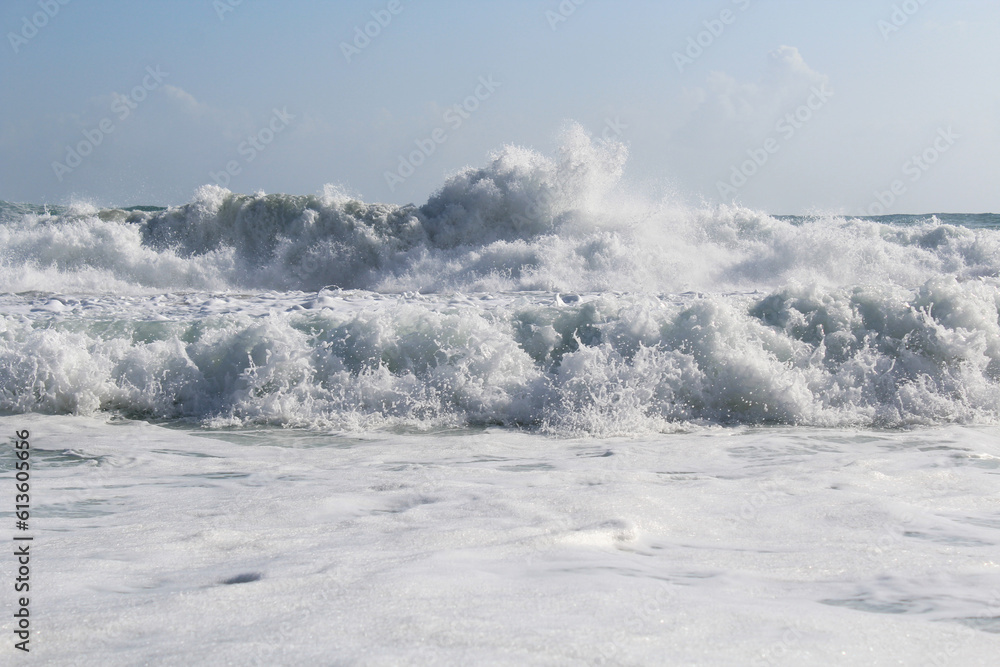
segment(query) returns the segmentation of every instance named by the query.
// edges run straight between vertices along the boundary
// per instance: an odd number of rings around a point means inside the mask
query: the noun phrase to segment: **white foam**
[[[553,157],[512,145],[452,177],[421,207],[363,203],[332,187],[321,196],[238,195],[216,186],[202,186],[189,204],[157,212],[106,210],[79,204],[57,212],[5,206],[0,231],[0,290],[7,291],[0,340],[0,410],[55,413],[112,410],[131,416],[188,418],[211,424],[261,423],[346,428],[504,423],[567,433],[611,434],[668,431],[694,423],[764,423],[887,426],[951,423],[994,423],[1000,415],[1000,229],[944,224],[934,216],[908,224],[831,217],[784,219],[737,207],[701,209],[645,199],[621,181],[627,152],[619,143],[596,141],[572,126]]]
[[[524,293],[445,295],[382,295],[366,292],[276,293],[243,296],[197,293],[151,297],[6,297],[0,331],[0,411],[91,414],[100,410],[155,419],[185,418],[211,424],[267,424],[355,429],[480,424],[523,426],[564,434],[620,435],[672,431],[703,423],[762,423],[825,426],[897,426],[949,423],[995,423],[1000,417],[1000,304],[993,283],[941,278],[912,291],[891,286],[845,289],[789,288],[772,293],[698,296]]]
[[[1000,437],[996,429],[949,428],[907,433],[772,429],[707,431],[638,440],[560,440],[496,430],[435,436],[370,435],[359,438],[274,430],[211,437],[135,423],[111,425],[90,419],[20,416],[0,418],[3,430],[31,429],[33,465],[32,656],[43,663],[91,665],[180,664],[570,664],[991,664],[1000,648],[995,555],[1000,533],[993,503]],[[9,637],[13,619],[7,614],[0,627]]]
[[[535,290],[562,291],[718,292],[778,288],[791,283],[836,287],[888,283],[913,288],[942,273],[964,280],[1000,274],[1000,230],[955,227],[932,218],[909,226],[835,217],[788,220],[737,207],[693,208],[648,197],[621,181],[627,152],[620,143],[591,140],[578,126],[568,129],[561,149],[552,157],[511,145],[495,153],[484,167],[458,172],[421,207],[365,203],[329,186],[322,196],[238,195],[217,186],[202,186],[190,203],[160,212],[101,211],[80,204],[55,215],[7,210],[1,228],[0,291],[148,293],[152,290],[239,289],[316,290],[327,286],[397,292]]]

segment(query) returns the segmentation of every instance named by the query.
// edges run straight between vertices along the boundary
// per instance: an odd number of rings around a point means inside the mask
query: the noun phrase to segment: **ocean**
[[[39,664],[612,665],[995,664],[1000,644],[1000,214],[778,216],[737,206],[683,205],[622,182],[624,147],[577,137],[551,157],[513,145],[452,176],[422,205],[369,204],[333,186],[320,195],[242,194],[204,185],[186,205],[115,208],[0,203],[0,421],[8,438],[27,429],[31,445],[31,650]],[[14,448],[2,458],[5,530],[14,533]],[[0,629],[10,638],[20,621],[5,613]]]

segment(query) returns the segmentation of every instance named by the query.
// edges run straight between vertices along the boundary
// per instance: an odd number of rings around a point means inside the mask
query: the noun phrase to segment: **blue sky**
[[[985,0],[827,1],[731,0],[688,2],[380,0],[320,3],[291,0],[189,0],[150,2],[105,0],[6,0],[1,7],[0,199],[41,203],[91,201],[100,205],[183,204],[202,183],[227,183],[231,190],[314,194],[329,183],[369,201],[423,203],[451,172],[484,163],[490,151],[512,143],[550,153],[565,122],[576,121],[593,134],[622,140],[630,149],[626,179],[657,197],[666,194],[688,203],[735,201],[774,213],[841,212],[933,212],[1000,212],[1000,3]],[[344,46],[378,18],[368,42],[360,38],[347,57]]]

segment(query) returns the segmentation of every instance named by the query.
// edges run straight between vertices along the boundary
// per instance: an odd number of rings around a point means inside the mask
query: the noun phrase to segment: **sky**
[[[456,171],[486,164],[491,152],[511,143],[551,154],[568,122],[581,124],[597,141],[622,141],[630,151],[624,178],[639,190],[691,204],[737,203],[774,214],[1000,212],[1000,4],[993,0],[787,0],[637,1],[585,0],[362,0],[319,3],[300,0],[5,0],[0,7],[0,200],[37,203],[89,202],[103,206],[184,204],[201,184],[214,183],[238,192],[317,194],[329,186],[367,201],[421,204]]]

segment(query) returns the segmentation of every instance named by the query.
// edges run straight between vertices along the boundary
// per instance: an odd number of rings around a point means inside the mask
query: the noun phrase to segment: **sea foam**
[[[636,433],[722,423],[882,426],[954,422],[991,424],[1000,416],[999,229],[987,220],[952,225],[935,216],[894,219],[776,217],[737,206],[693,207],[641,197],[622,179],[627,151],[620,143],[591,140],[579,127],[570,127],[554,156],[510,146],[452,177],[422,206],[364,203],[331,187],[318,196],[239,194],[206,185],[185,205],[158,210],[4,207],[0,229],[0,290],[9,293],[0,327],[0,410],[90,413],[103,410],[160,419],[185,418],[216,424],[263,423],[344,428],[503,424],[567,433]]]

